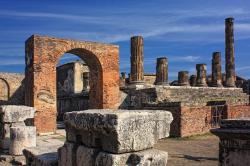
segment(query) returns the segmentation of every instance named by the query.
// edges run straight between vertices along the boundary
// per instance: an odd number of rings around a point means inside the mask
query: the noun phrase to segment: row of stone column
[[[234,18],[227,18],[225,21],[225,41],[226,47],[225,51],[226,55],[226,63],[225,67],[226,71],[226,78],[225,87],[235,87],[235,66],[234,47],[234,43],[233,24]],[[144,45],[142,36],[135,36],[131,38],[131,55],[130,60],[131,64],[130,81],[133,84],[143,83],[144,79],[144,66],[143,68],[144,54],[143,49]],[[211,86],[218,87],[222,87],[221,57],[220,52],[214,52],[212,60],[212,82]],[[160,85],[164,85],[168,84],[168,61],[166,57],[157,58],[156,75],[156,79],[155,84]],[[197,64],[196,66],[197,74],[195,79],[195,76],[191,76],[190,81],[191,86],[207,86],[206,77],[206,64]],[[178,74],[178,85],[184,86],[189,85],[189,79],[187,71],[180,71]]]

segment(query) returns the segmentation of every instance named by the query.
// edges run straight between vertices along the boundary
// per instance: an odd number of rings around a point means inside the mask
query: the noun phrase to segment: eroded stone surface
[[[99,153],[96,159],[95,165],[98,166],[123,166],[121,165],[128,166],[134,166],[138,165],[153,166],[166,166],[167,164],[168,157],[168,153],[166,152],[154,149],[149,149],[151,150],[146,150],[138,152],[130,153],[118,154],[114,154],[103,152]]]
[[[5,122],[3,123],[9,122],[7,123],[21,122],[25,121],[27,119],[34,118],[35,112],[35,108],[26,106],[14,105],[2,105],[4,106],[0,106],[0,110],[1,122]]]
[[[20,126],[18,127],[11,127],[10,130],[10,142],[9,153],[13,155],[20,155],[24,154],[22,152],[24,148],[31,147],[35,147],[36,145],[36,128],[31,126]]]
[[[103,110],[90,110],[75,112],[66,113],[64,119],[66,125],[67,139],[70,142],[81,143],[89,147],[94,147],[99,148],[105,151],[113,153],[120,153],[143,150],[150,148],[155,144],[158,139],[164,138],[169,136],[169,126],[173,119],[171,113],[166,111],[150,110],[111,110],[105,109]]]

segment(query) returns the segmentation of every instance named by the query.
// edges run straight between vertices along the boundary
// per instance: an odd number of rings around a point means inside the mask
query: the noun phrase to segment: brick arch
[[[25,84],[26,85],[25,92],[25,99],[26,105],[33,106],[37,109],[37,113],[35,117],[35,124],[39,133],[54,132],[56,128],[56,66],[61,56],[66,53],[70,53],[78,56],[84,60],[90,69],[90,77],[92,84],[90,94],[90,108],[116,108],[118,103],[119,95],[119,48],[114,45],[91,42],[55,38],[44,36],[32,35],[26,42],[25,55],[26,59]]]
[[[0,101],[3,100],[1,101],[5,101],[9,100],[10,96],[10,88],[9,83],[5,79],[0,77],[0,92],[1,92],[0,97]],[[2,98],[6,95],[6,99]],[[5,92],[3,91],[8,92],[6,94],[2,92]]]

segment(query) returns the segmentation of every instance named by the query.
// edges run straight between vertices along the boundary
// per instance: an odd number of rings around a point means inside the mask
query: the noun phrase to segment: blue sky
[[[207,1],[203,0],[171,0],[162,0],[146,1],[132,0],[128,1],[92,0],[63,1],[43,0],[27,0],[23,1],[17,0],[0,0],[0,72],[24,72],[24,41],[33,34],[38,34],[66,38],[113,43],[120,46],[120,70],[128,73],[130,69],[129,57],[130,55],[130,37],[134,35],[142,35],[144,38],[145,72],[151,73],[155,72],[155,62],[157,57],[167,56],[169,60],[169,76],[171,81],[176,78],[179,70],[188,70],[191,74],[195,72],[195,63],[206,63],[208,67],[208,73],[211,73],[211,60],[212,52],[217,51],[221,51],[223,64],[222,68],[224,72],[224,19],[227,17],[235,17],[235,49],[237,74],[250,79],[250,63],[249,59],[250,37],[250,1],[244,0],[211,0]],[[64,61],[71,60],[71,57],[64,56]]]

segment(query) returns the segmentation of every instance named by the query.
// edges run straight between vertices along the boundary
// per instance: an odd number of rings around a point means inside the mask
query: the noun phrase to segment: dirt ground
[[[156,144],[155,148],[161,150],[167,151],[169,155],[168,162],[167,166],[217,166],[218,164],[218,149],[219,139],[215,136],[209,134],[205,134],[207,135],[195,136],[187,138],[169,138],[161,140]]]

